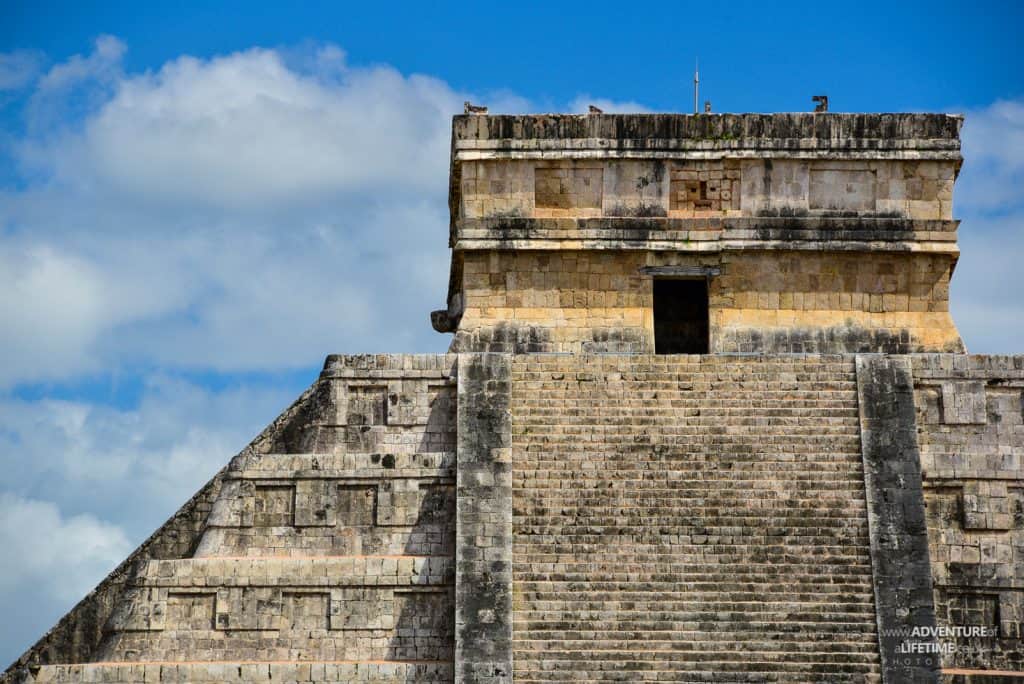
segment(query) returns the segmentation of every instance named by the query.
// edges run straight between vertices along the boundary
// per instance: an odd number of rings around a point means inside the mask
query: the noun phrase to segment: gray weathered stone
[[[512,557],[511,426],[511,356],[502,354],[461,354],[459,358],[459,389],[457,489],[456,628],[455,681],[467,684],[503,683],[512,681]]]
[[[942,663],[935,635],[913,635],[915,629],[931,630],[936,627],[923,492],[916,432],[911,364],[908,358],[868,355],[856,357],[861,436],[878,627],[884,680],[888,682],[937,682]]]

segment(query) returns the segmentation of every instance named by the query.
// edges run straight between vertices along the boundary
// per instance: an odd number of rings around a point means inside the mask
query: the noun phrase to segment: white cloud
[[[292,71],[276,50],[254,49],[208,60],[183,57],[169,62],[157,72],[119,78],[112,97],[74,135],[53,140],[35,153],[35,161],[49,168],[65,185],[79,185],[83,178],[106,193],[129,195],[151,201],[181,202],[248,212],[281,205],[328,199],[340,193],[369,193],[383,197],[412,192],[444,192],[449,127],[448,117],[461,107],[461,99],[442,82],[425,76],[404,76],[389,67],[350,70],[336,51],[321,51],[316,72]],[[44,86],[62,68],[78,77],[96,61],[92,56],[77,64],[56,66],[44,80]]]
[[[121,527],[88,514],[66,515],[52,502],[0,492],[0,577],[0,611],[5,617],[0,626],[0,667],[4,667],[37,639],[130,553],[132,546]]]
[[[44,59],[41,53],[29,50],[18,50],[0,54],[0,91],[9,91],[21,89],[29,85],[40,72]]]
[[[951,312],[970,353],[1024,353],[1024,307],[1019,296],[1024,289],[1024,275],[1020,268],[1020,255],[1024,253],[1024,212],[1017,211],[999,218],[976,215],[964,218],[959,229],[960,258],[951,283]]]
[[[118,527],[84,514],[65,517],[54,503],[24,498],[0,492],[0,547],[5,551],[0,557],[0,591],[6,595],[44,581],[44,591],[57,600],[65,602],[77,601],[128,555],[132,547],[123,531]]]
[[[115,37],[106,34],[97,38],[94,44],[94,50],[89,56],[74,55],[66,61],[53,66],[40,80],[38,87],[40,92],[54,91],[68,88],[84,81],[115,78],[121,73],[121,60],[126,49],[125,44]]]
[[[955,187],[954,207],[956,216],[962,219],[958,239],[962,252],[951,286],[951,311],[970,351],[974,353],[1024,353],[1024,307],[1018,294],[1024,290],[1024,272],[1019,268],[1020,255],[1024,253],[1024,100],[1007,101],[1003,100],[983,109],[967,113],[962,134],[964,166]]]
[[[1001,100],[981,110],[970,112],[966,115],[962,134],[965,163],[957,187],[958,208],[968,211],[995,211],[1003,213],[1009,209],[1024,210],[1024,99],[1018,100]]]
[[[0,297],[0,317],[9,331],[0,340],[0,352],[8,362],[0,365],[0,384],[23,377],[25,362],[45,368],[45,376],[59,377],[67,373],[97,370],[96,359],[89,355],[88,350],[105,328],[116,321],[159,307],[159,303],[147,298],[143,290],[122,290],[118,281],[94,262],[68,251],[44,243],[11,239],[0,245],[0,279],[5,291]]]
[[[69,126],[71,121],[92,111],[104,102],[123,75],[122,60],[126,47],[121,41],[112,36],[102,35],[95,40],[92,52],[88,55],[75,55],[60,63],[54,65],[36,81],[34,90],[26,106],[28,129],[36,136],[46,134],[53,135]]]
[[[23,190],[0,193],[0,224],[10,228],[0,252],[0,309],[16,323],[0,341],[0,352],[10,361],[0,368],[0,385],[61,378],[140,362],[228,371],[309,366],[331,351],[441,351],[448,341],[430,329],[426,313],[443,305],[447,278],[447,164],[450,117],[466,98],[434,78],[402,75],[387,67],[349,68],[338,48],[324,48],[302,60],[275,51],[255,49],[207,60],[181,57],[148,74],[124,75],[119,60],[125,47],[114,39],[100,39],[94,52],[55,66],[41,81],[28,112],[32,134],[18,147],[19,160],[32,182]],[[91,102],[77,126],[67,126],[66,90]]]
[[[161,523],[296,397],[301,388],[287,386],[270,388],[251,385],[215,392],[181,380],[156,374],[143,386],[138,407],[123,410],[82,401],[0,399],[0,465],[5,473],[5,489],[25,497],[60,501],[62,508],[76,512],[87,511],[119,523],[138,541]]]

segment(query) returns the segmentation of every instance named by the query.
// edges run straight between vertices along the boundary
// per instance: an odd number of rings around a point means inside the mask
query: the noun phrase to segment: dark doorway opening
[[[655,279],[653,283],[655,350],[655,354],[706,354],[709,350],[708,291],[706,279]]]

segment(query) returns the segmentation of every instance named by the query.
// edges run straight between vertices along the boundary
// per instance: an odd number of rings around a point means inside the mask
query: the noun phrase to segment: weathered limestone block
[[[413,660],[451,660],[454,565],[449,557],[358,557],[334,558],[216,558],[150,562],[141,571],[123,609],[108,622],[106,638],[97,655],[108,661],[268,660],[310,660],[314,654],[331,654],[334,659],[394,660],[399,649]],[[424,604],[438,609],[433,622],[424,619]],[[348,636],[334,635],[334,631],[359,632]]]
[[[987,422],[986,411],[986,396],[984,383],[975,381],[965,382],[946,382],[942,384],[942,400],[943,422],[947,424],[983,424]]]
[[[662,160],[610,160],[603,167],[603,195],[602,216],[641,217],[665,216],[665,197],[670,192],[668,166]]]
[[[165,627],[166,604],[166,593],[159,589],[153,588],[131,588],[124,592],[121,599],[110,616],[106,626],[106,631],[140,631],[161,630]]]
[[[454,448],[455,413],[454,408],[454,356],[422,355],[336,355],[327,358],[317,394],[317,408],[304,429],[302,438],[278,453],[380,452],[403,453],[450,451]]]
[[[315,480],[305,479],[296,481],[295,498],[295,513],[294,526],[299,527],[332,527],[336,524],[337,492],[332,482],[320,479]]]
[[[965,483],[962,496],[963,530],[990,530],[997,531],[1014,529],[1014,510],[1016,502],[1008,490],[1006,482],[969,481]]]

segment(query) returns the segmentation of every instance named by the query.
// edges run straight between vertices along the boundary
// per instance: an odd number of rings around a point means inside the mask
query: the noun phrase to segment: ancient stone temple
[[[946,303],[958,252],[951,191],[961,163],[958,117],[937,114],[815,114],[761,115],[457,116],[453,123],[450,194],[452,263],[446,307],[431,314],[433,327],[454,337],[448,355],[329,356],[315,383],[3,675],[5,682],[623,682],[990,682],[1024,670],[1024,357],[967,355]]]

